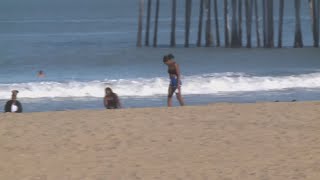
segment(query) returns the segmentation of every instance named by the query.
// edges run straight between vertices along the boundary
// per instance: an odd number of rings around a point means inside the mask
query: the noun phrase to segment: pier
[[[184,5],[184,40],[183,44],[186,48],[192,46],[202,47],[251,48],[255,47],[272,48],[283,48],[283,34],[284,20],[286,17],[285,11],[292,11],[295,23],[292,39],[292,47],[297,48],[301,48],[306,46],[319,47],[320,4],[320,0],[180,0]],[[170,37],[167,45],[173,47],[177,47],[176,36],[176,28],[177,16],[181,15],[177,10],[178,7],[177,0],[161,0],[168,1],[169,6],[165,7],[160,7],[160,0],[139,0],[137,47],[147,46],[151,46],[150,37],[152,33],[150,28],[153,24],[153,39],[152,46],[157,48],[158,44],[159,20],[161,18],[160,9],[165,8],[171,10],[171,24]],[[302,24],[302,17],[301,13],[302,9],[301,3],[308,4],[308,6],[304,6],[310,14],[310,23],[309,28]],[[313,41],[313,44],[304,44],[304,37],[302,32],[303,28],[311,29],[308,34]],[[190,40],[191,33],[196,33],[197,39],[193,45]],[[197,17],[198,21],[195,29],[195,24],[191,25],[191,19]]]

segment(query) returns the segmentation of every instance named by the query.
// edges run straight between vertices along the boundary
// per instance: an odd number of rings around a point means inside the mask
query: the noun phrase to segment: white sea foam
[[[147,79],[146,78],[130,79],[106,80],[100,81],[100,80],[85,82],[74,81],[66,82],[36,82],[12,84],[0,84],[0,99],[6,99],[10,97],[10,90],[15,89],[20,90],[19,97],[28,98],[37,98],[72,97],[102,97],[104,94],[104,88],[108,86],[113,88],[115,92],[122,96],[149,96],[166,95],[169,82],[168,78],[161,78],[159,77]],[[292,76],[263,76],[263,77],[247,75],[243,73],[219,73],[215,74],[206,74],[191,76],[187,76],[182,79],[183,83],[182,91],[184,95],[201,94],[212,94],[234,92],[265,91],[283,90],[293,88],[320,88],[320,73],[303,74]]]

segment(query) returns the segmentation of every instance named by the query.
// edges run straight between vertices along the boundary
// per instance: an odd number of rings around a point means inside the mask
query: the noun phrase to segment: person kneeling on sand
[[[121,108],[121,104],[119,98],[117,94],[113,92],[111,88],[107,87],[105,90],[104,104],[106,109],[119,109]]]
[[[22,113],[23,110],[22,107],[21,103],[17,100],[17,94],[20,92],[16,90],[13,90],[12,93],[11,100],[7,101],[6,105],[5,106],[5,112],[8,113],[6,112],[17,113]]]

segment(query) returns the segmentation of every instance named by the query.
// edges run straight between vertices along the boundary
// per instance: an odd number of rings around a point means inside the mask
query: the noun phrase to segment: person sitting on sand
[[[121,108],[121,104],[119,98],[117,94],[113,92],[111,88],[107,87],[105,90],[104,104],[106,109],[117,109]]]
[[[170,79],[170,82],[168,90],[168,97],[167,101],[168,107],[171,107],[172,105],[172,97],[175,92],[176,92],[176,96],[181,106],[184,106],[184,101],[181,94],[181,77],[179,65],[174,61],[174,56],[171,54],[168,55],[163,57],[163,63],[167,65],[168,67],[168,71]]]
[[[22,107],[21,103],[17,100],[17,94],[20,92],[16,90],[13,90],[12,93],[11,100],[7,101],[6,106],[5,104],[5,109],[4,109],[7,114],[7,112],[16,113],[22,113],[23,110]]]

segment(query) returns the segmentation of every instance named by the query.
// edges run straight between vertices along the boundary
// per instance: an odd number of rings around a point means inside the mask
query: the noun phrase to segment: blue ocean
[[[313,101],[320,100],[320,49],[310,48],[313,43],[312,37],[310,13],[308,7],[308,1],[302,1],[302,26],[305,49],[293,49],[294,32],[295,22],[293,1],[286,1],[283,40],[285,48],[280,49],[244,48],[237,49],[225,48],[183,48],[184,38],[184,1],[179,1],[178,6],[177,31],[177,48],[169,48],[170,37],[171,11],[170,1],[161,1],[158,43],[158,48],[147,47],[135,48],[136,43],[138,15],[138,1],[128,0],[32,0],[25,1],[13,0],[0,0],[0,106],[4,106],[5,102],[10,98],[11,90],[16,89],[20,91],[18,98],[23,105],[25,112],[59,111],[64,110],[91,109],[103,109],[104,88],[111,87],[119,96],[125,108],[150,107],[157,107],[166,106],[166,102],[169,80],[166,67],[162,62],[163,55],[173,53],[181,68],[183,85],[182,92],[187,105],[202,105],[210,103],[225,102],[300,101]],[[192,29],[190,38],[191,44],[196,44],[199,2],[193,1]],[[221,10],[219,21],[220,25],[221,41],[223,42],[223,14]],[[41,69],[47,75],[43,78],[38,78],[36,73]],[[278,22],[277,5],[275,3],[275,22]],[[277,26],[275,26],[275,34],[277,39]],[[253,38],[253,44],[256,45],[256,38]],[[245,28],[243,34],[245,44]],[[218,5],[222,7],[221,0]],[[152,33],[154,19],[152,21]],[[263,19],[259,19],[260,25]]]

